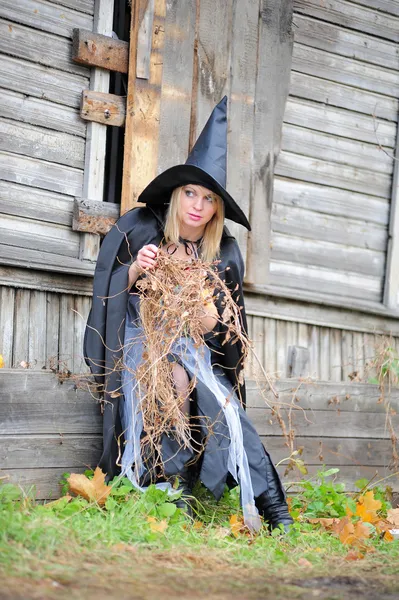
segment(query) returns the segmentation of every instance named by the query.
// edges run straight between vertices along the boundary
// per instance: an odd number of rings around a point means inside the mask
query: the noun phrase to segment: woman
[[[225,97],[215,108],[185,164],[172,167],[154,179],[138,198],[148,206],[126,213],[106,237],[102,245],[94,280],[93,305],[85,335],[85,356],[97,382],[104,387],[104,450],[99,465],[110,478],[118,472],[118,464],[139,488],[154,482],[155,473],[140,455],[140,436],[143,432],[134,378],[125,376],[144,359],[143,347],[138,343],[140,330],[139,296],[135,284],[143,273],[154,268],[160,251],[166,251],[183,260],[196,257],[209,261],[219,257],[218,268],[241,311],[242,328],[247,330],[242,294],[244,265],[237,243],[223,226],[224,216],[251,229],[246,217],[226,189],[227,98]],[[240,483],[245,522],[255,530],[259,525],[256,507],[272,529],[280,525],[287,528],[292,522],[278,475],[254,428],[240,405],[239,398],[245,403],[245,388],[241,383],[242,355],[239,343],[232,344],[226,335],[227,329],[220,318],[222,307],[216,302],[207,304],[202,320],[207,355],[200,358],[187,340],[177,344],[172,353],[175,392],[184,398],[183,410],[188,412],[190,407],[188,388],[189,380],[195,376],[195,416],[203,418],[199,427],[203,449],[199,460],[195,463],[196,475],[217,499],[221,496],[229,475]],[[177,477],[185,494],[189,491],[190,467],[196,454],[195,447],[181,447],[171,432],[162,437],[163,476],[168,480]],[[234,393],[234,402],[225,402]],[[212,423],[212,433],[207,427],[206,423]],[[198,365],[205,367],[199,375]],[[121,375],[120,363],[125,365]]]

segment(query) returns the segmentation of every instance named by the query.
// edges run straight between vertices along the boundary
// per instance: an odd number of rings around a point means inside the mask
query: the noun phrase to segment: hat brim
[[[214,178],[197,166],[184,164],[171,167],[156,177],[143,191],[138,198],[138,202],[155,205],[168,204],[173,190],[178,187],[190,184],[194,184],[201,185],[209,189],[221,197],[225,206],[225,217],[244,226],[250,231],[251,227],[245,215],[238,205],[230,195]]]

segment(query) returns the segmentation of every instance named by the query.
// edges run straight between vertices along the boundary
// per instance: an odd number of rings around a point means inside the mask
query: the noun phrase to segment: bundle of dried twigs
[[[173,371],[174,360],[171,354],[174,342],[183,336],[190,337],[201,356],[201,348],[205,347],[204,334],[204,318],[211,313],[223,326],[224,334],[222,344],[240,342],[243,362],[249,352],[249,342],[241,325],[240,310],[234,300],[230,291],[218,272],[215,263],[205,263],[200,260],[185,261],[160,252],[155,269],[148,271],[136,284],[140,294],[140,312],[144,349],[143,360],[135,373],[131,374],[139,385],[143,395],[141,405],[145,435],[142,440],[146,456],[151,455],[153,461],[159,455],[162,434],[172,432],[181,445],[187,447],[191,445],[190,418],[182,409],[185,398],[178,397],[175,389]],[[195,377],[188,384],[187,393],[190,395],[196,384]],[[218,312],[210,310],[214,302],[219,308]]]

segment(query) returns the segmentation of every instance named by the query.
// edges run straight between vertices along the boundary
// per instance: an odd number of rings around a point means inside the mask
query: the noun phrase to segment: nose
[[[198,196],[197,195],[196,200],[194,204],[194,208],[198,211],[201,211],[203,208],[204,203],[204,199],[200,196]]]

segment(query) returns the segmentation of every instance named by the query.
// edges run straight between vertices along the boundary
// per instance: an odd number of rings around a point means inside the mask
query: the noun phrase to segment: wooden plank
[[[73,372],[74,352],[74,326],[75,316],[74,312],[75,306],[75,297],[72,295],[62,295],[60,299],[60,319],[59,342],[59,365],[62,372],[68,371]]]
[[[80,114],[81,118],[90,121],[112,126],[116,126],[120,127],[124,125],[126,114],[126,102],[124,98],[113,94],[84,90],[82,94],[82,100]]]
[[[128,67],[128,54],[129,43],[122,40],[118,40],[108,36],[81,29],[74,29],[72,41],[72,59],[74,62],[92,67],[100,67],[112,71],[116,71],[122,73],[127,73]]]
[[[348,381],[349,375],[353,373],[354,369],[353,358],[353,332],[343,331],[342,334],[342,377],[344,381]]]
[[[45,437],[32,435],[23,436],[12,436],[0,437],[0,462],[3,469],[38,468],[42,469],[58,467],[68,470],[71,465],[76,466],[96,465],[101,455],[102,447],[102,435],[91,434],[86,436],[68,435],[49,435]]]
[[[37,371],[24,369],[20,368],[3,368],[1,376],[1,390],[0,401],[3,403],[11,402],[19,393],[18,397],[21,403],[24,398],[39,391],[48,393],[48,397],[43,402],[53,401],[56,396],[54,390],[61,390],[65,397],[63,395],[63,402],[74,402],[76,398],[75,384],[72,379],[65,379],[61,385],[59,377],[49,370],[43,370]],[[71,395],[70,391],[75,392]]]
[[[30,269],[6,266],[0,265],[0,285],[4,285],[12,287],[31,289],[40,289],[44,291],[63,293],[68,293],[88,296],[92,296],[92,278],[79,276],[69,274],[63,275],[56,272],[49,273],[45,271],[37,271]]]
[[[364,222],[333,216],[325,215],[297,207],[277,204],[273,206],[272,226],[274,231],[311,239],[322,239],[326,241],[346,245],[349,241],[356,247],[373,249],[382,253],[386,247],[387,237],[386,228],[371,223],[367,228]]]
[[[364,376],[365,359],[364,356],[364,345],[363,334],[353,332],[353,358],[354,370],[356,374],[355,377],[358,379],[363,380]]]
[[[390,308],[397,308],[399,305],[399,274],[397,266],[399,259],[399,206],[399,167],[398,163],[399,151],[399,125],[398,123],[397,138],[397,142],[395,156],[391,195],[389,226],[389,231],[386,268],[385,273],[384,300],[384,304]]]
[[[351,166],[389,175],[392,175],[393,165],[392,154],[388,155],[389,150],[386,147],[384,150],[377,147],[376,140],[374,144],[369,144],[333,135],[324,134],[324,133],[301,127],[285,124],[283,128],[282,149],[285,151],[308,156],[335,163],[340,163]],[[361,172],[358,177],[361,179]]]
[[[364,347],[365,367],[365,371],[367,380],[376,377],[376,370],[374,367],[374,361],[376,357],[377,347],[377,343],[378,337],[373,334],[369,333],[363,333],[364,341]]]
[[[328,379],[333,382],[342,381],[342,376],[341,372],[342,368],[342,347],[341,330],[331,328],[330,333],[330,373]]]
[[[330,374],[330,365],[331,361],[330,356],[330,328],[319,328],[319,367],[320,379],[325,381],[329,380]]]
[[[84,159],[85,143],[84,139],[73,135],[61,132],[53,131],[49,129],[28,124],[0,118],[0,150],[25,156],[60,164],[83,169]]]
[[[303,323],[298,323],[298,346],[306,348],[308,348],[308,328],[307,324]]]
[[[166,3],[164,42],[162,58],[162,81],[159,130],[158,171],[161,172],[172,166],[184,163],[188,155],[191,111],[191,98],[193,82],[193,63],[191,59],[194,51],[196,12],[196,0],[187,0],[183,3],[179,2],[170,2]]]
[[[263,380],[264,378],[259,363],[263,366],[265,364],[264,347],[264,328],[263,319],[260,317],[253,317],[252,330],[252,337],[254,354],[258,357],[254,360],[252,378]]]
[[[345,0],[331,0],[328,4],[319,2],[319,0],[294,0],[295,10],[300,13],[315,17],[319,19],[383,38],[394,41],[399,41],[399,19],[392,15],[385,14],[381,12],[364,7]]]
[[[70,197],[63,195],[9,182],[0,181],[0,213],[21,217],[35,219],[40,215],[40,221],[71,227],[72,223],[73,201]]]
[[[0,290],[0,354],[2,355],[5,367],[12,367],[13,340],[14,316],[15,292],[14,288],[2,286]]]
[[[83,352],[83,342],[87,319],[91,304],[90,299],[82,296],[75,296],[74,329],[73,328],[74,338],[73,365],[73,373],[84,373],[89,370],[84,361]]]
[[[43,294],[46,294],[47,307],[46,318],[46,368],[57,369],[58,367],[59,341],[60,306],[60,294],[52,293],[42,291]]]
[[[357,0],[357,4],[359,4],[369,8],[374,8],[379,11],[384,12],[398,16],[399,16],[399,5],[398,0]]]
[[[253,375],[254,366],[255,362],[254,355],[250,350],[248,358],[245,364],[245,377],[252,377]],[[247,329],[248,337],[251,342],[251,349],[253,346],[252,342],[253,338],[253,318],[250,314],[247,317]]]
[[[102,202],[104,194],[105,161],[106,145],[106,127],[99,123],[90,122],[87,126],[87,131],[85,161],[84,177],[82,193],[76,195]],[[96,0],[95,6],[93,32],[111,37],[113,24],[113,3],[106,0]],[[80,260],[95,261],[99,250],[99,238],[91,234],[81,234]],[[102,69],[93,69],[90,78],[90,91],[109,93],[109,71]]]
[[[144,16],[148,0],[135,0],[132,10],[130,37],[127,111],[125,131],[124,160],[121,202],[121,209],[122,213],[134,206],[141,191],[156,176],[157,168],[160,105],[161,100],[162,62],[164,39],[164,23],[166,7],[166,0],[156,0],[155,4],[150,61],[150,76],[148,80],[136,79],[138,34],[140,25]]]
[[[276,323],[276,361],[277,377],[285,377],[287,368],[287,322],[278,320]]]
[[[95,0],[52,0],[55,4],[59,4],[62,6],[66,6],[85,13],[93,14],[94,10],[94,4]]]
[[[150,76],[150,57],[152,42],[152,32],[154,20],[155,5],[153,0],[147,0],[146,5],[141,18],[138,30],[136,62],[136,76],[137,78],[149,80]]]
[[[339,271],[318,267],[310,266],[304,266],[297,264],[279,261],[271,261],[270,268],[271,273],[270,282],[273,285],[277,285],[299,290],[303,289],[318,294],[322,289],[322,293],[326,295],[326,299],[332,296],[359,298],[364,300],[366,298],[373,302],[377,302],[381,301],[382,289],[380,278],[374,278],[366,275],[361,276],[351,272]],[[297,298],[297,292],[296,290],[295,295]]]
[[[27,254],[26,249],[18,246],[10,246],[6,244],[0,243],[0,263],[28,269],[32,269],[78,275],[90,277],[94,275],[95,264],[90,262],[84,263],[79,259],[65,256],[60,254],[54,254],[30,248]],[[13,284],[11,280],[10,284]]]
[[[13,469],[9,471],[5,470],[0,471],[2,477],[10,477],[6,481],[20,485],[27,493],[30,489],[35,491],[35,498],[38,500],[44,500],[55,499],[61,496],[60,481],[66,471],[65,467],[61,468]],[[87,468],[80,465],[70,465],[68,469],[69,472],[83,473]]]
[[[399,70],[399,55],[396,44],[373,36],[341,27],[300,14],[295,14],[293,21],[295,28],[295,38],[296,42],[333,53],[392,69]]]
[[[389,96],[396,98],[399,90],[399,72],[384,68],[381,64],[379,67],[345,57],[339,55],[296,43],[294,46],[292,60],[292,69],[298,72],[305,73],[312,76],[323,78],[339,83]]]
[[[47,356],[46,353],[46,329],[45,325],[47,317],[47,302],[46,293],[41,291],[33,290],[30,293],[29,318],[29,328],[27,333],[29,341],[28,348],[28,362],[31,369],[40,369],[45,368]]]
[[[326,186],[309,183],[303,181],[286,179],[279,177],[274,178],[274,202],[280,204],[291,205],[326,214],[375,223],[380,225],[387,226],[389,221],[389,204],[388,200]]]
[[[273,377],[277,376],[276,347],[276,319],[264,319],[264,339],[265,343],[264,354],[265,371]]]
[[[288,351],[288,370],[287,375],[290,377],[308,377],[308,367],[310,354],[308,348],[294,345],[295,346],[289,346]]]
[[[335,187],[351,191],[374,195],[378,197],[389,198],[392,183],[392,179],[390,175],[376,172],[371,172],[367,169],[363,169],[344,164],[340,164],[289,152],[281,151],[279,155],[275,170],[275,173],[280,176],[324,185],[327,187]]]
[[[386,422],[386,418],[384,414],[369,413],[365,412],[359,413],[351,412],[339,413],[338,411],[334,414],[330,411],[307,412],[298,410],[295,413],[293,420],[296,433],[299,436],[314,437],[318,438],[322,437],[351,438],[379,439],[387,437]],[[277,422],[270,424],[271,410],[267,408],[261,409],[251,409],[251,420],[260,435],[281,435],[281,430]]]
[[[75,199],[74,204],[73,220],[72,227],[74,231],[87,232],[105,235],[115,223],[119,217],[120,206],[109,203],[102,203],[95,201],[91,201],[84,199]]]
[[[382,274],[385,266],[385,253],[381,251],[379,252],[362,248],[357,248],[350,246],[346,246],[319,240],[309,240],[290,235],[278,234],[273,231],[271,240],[272,246],[271,260],[277,260],[325,267],[338,270],[351,271],[382,278]]]
[[[20,367],[21,362],[28,364],[29,342],[28,336],[29,326],[29,318],[30,292],[29,290],[17,289],[15,295],[15,303],[13,337],[13,367]],[[4,385],[3,380],[1,385]]]
[[[320,378],[320,354],[319,341],[320,329],[315,326],[310,326],[309,331],[309,339],[308,343],[309,355],[309,372],[311,377],[316,379]]]
[[[253,140],[253,162],[250,205],[250,221],[252,229],[248,236],[247,282],[268,283],[269,277],[270,246],[265,241],[268,237],[271,227],[271,215],[275,162],[280,149],[282,123],[285,105],[288,94],[293,41],[293,35],[291,30],[292,10],[292,2],[288,0],[278,3],[263,0],[261,4],[259,26],[257,70]]]
[[[74,64],[71,60],[71,41],[68,39],[27,27],[11,21],[0,19],[0,52],[9,55],[45,66],[54,68],[88,77],[89,75],[87,68]]]
[[[296,98],[289,98],[284,115],[284,122],[293,125],[312,129],[321,132],[372,144],[385,146],[391,148],[395,147],[396,133],[396,127],[394,123],[366,115],[305,100]]]
[[[398,100],[390,97],[363,90],[358,90],[350,86],[341,84],[317,77],[292,71],[290,81],[290,95],[350,110],[369,115],[375,114],[377,118],[382,118],[396,122],[398,110]]]
[[[81,170],[74,168],[28,157],[21,156],[14,154],[0,151],[0,155],[2,163],[2,174],[3,180],[52,191],[71,196],[82,196],[82,190],[83,174]]]
[[[79,116],[76,109],[54,103],[49,101],[36,98],[8,90],[3,89],[0,98],[0,110],[3,117],[36,125],[61,132],[67,133],[84,138],[86,133],[86,125]]]
[[[17,4],[11,0],[2,0],[0,11],[0,16],[25,25],[29,27],[53,33],[63,37],[71,37],[73,28],[80,28],[92,30],[93,26],[93,16],[67,8],[56,9],[53,3],[46,0],[19,0]]]
[[[79,250],[79,234],[73,232],[67,227],[53,224],[49,224],[36,220],[20,218],[13,216],[1,215],[0,227],[2,243],[23,248],[31,249],[73,257],[77,257]]]
[[[374,466],[381,467],[388,467],[392,451],[392,444],[390,440],[386,439],[382,440],[347,439],[321,438],[295,437],[295,449],[303,448],[303,452],[302,457],[308,467],[314,465],[321,468],[324,464],[326,468],[346,466],[359,466],[364,465],[368,467]],[[284,440],[278,437],[272,437],[262,436],[262,440],[275,463],[287,458],[289,453]]]
[[[252,145],[254,126],[254,108],[258,38],[259,0],[248,0],[244,2],[235,2],[233,9],[233,33],[231,41],[231,73],[229,119],[228,144],[228,163],[231,167],[228,171],[227,188],[239,204],[245,215],[249,218]],[[229,223],[229,228],[237,240],[246,263],[248,233],[243,227],[235,223]]]
[[[64,105],[78,108],[80,104],[81,92],[88,86],[88,78],[46,67],[20,59],[6,56],[2,56],[0,64],[0,76],[2,84],[6,89],[58,103]]]
[[[285,366],[284,377],[289,377],[293,376],[291,370],[289,362],[290,360],[290,348],[293,348],[297,346],[298,332],[297,328],[297,324],[291,321],[292,322],[286,322],[286,362]]]

